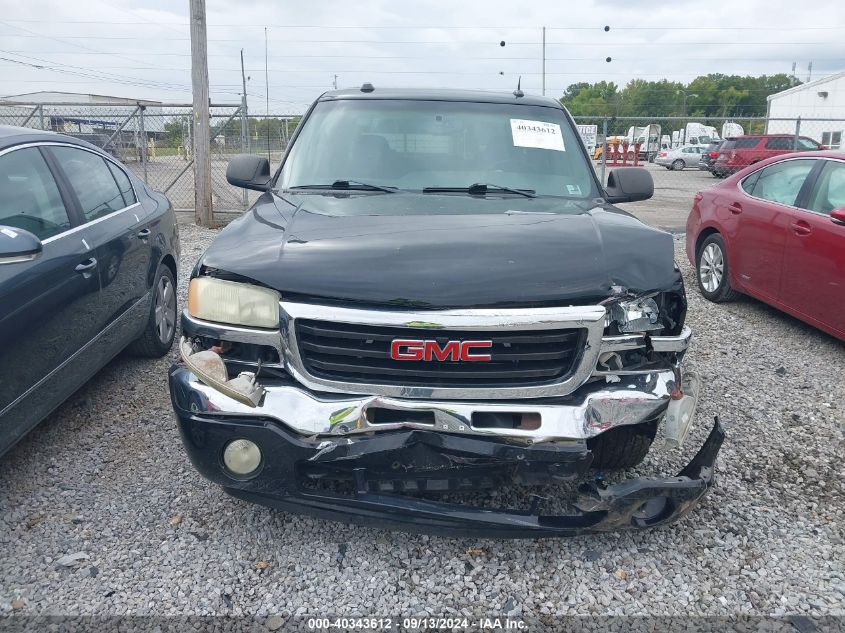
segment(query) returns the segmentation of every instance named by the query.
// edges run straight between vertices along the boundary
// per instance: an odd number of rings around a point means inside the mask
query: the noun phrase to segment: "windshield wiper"
[[[484,195],[491,191],[497,191],[511,193],[534,199],[536,196],[535,190],[529,189],[519,189],[488,183],[475,183],[467,187],[427,187],[423,189],[423,193],[438,193],[465,192],[471,195]]]
[[[398,191],[398,188],[394,187],[368,183],[354,180],[337,180],[330,184],[317,184],[301,185],[290,187],[291,190],[302,189],[349,190],[380,191],[388,193],[394,193]]]

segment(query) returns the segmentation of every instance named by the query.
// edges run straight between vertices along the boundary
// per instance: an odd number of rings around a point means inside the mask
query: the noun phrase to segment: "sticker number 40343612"
[[[521,147],[536,148],[560,151],[565,151],[564,143],[559,124],[531,120],[511,119],[511,126],[514,146]]]

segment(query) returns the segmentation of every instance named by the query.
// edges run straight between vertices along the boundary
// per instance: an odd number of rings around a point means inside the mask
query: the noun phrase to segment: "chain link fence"
[[[803,138],[834,149],[844,149],[845,119],[643,117],[575,117],[601,183],[606,183],[607,173],[616,166],[637,166],[652,172],[656,193],[650,201],[635,204],[644,214],[689,210],[694,193],[717,182],[709,171],[699,169],[700,157],[711,140],[748,134],[781,134],[783,138],[771,142],[781,151],[804,148]],[[191,104],[164,104],[143,101],[136,104],[30,103],[0,101],[0,125],[13,125],[60,132],[89,141],[119,159],[153,188],[166,193],[177,210],[194,211],[193,141],[193,113]],[[242,104],[211,104],[211,163],[214,212],[220,217],[244,211],[259,195],[229,186],[224,177],[228,160],[237,153],[265,154],[276,169],[301,116],[288,114],[249,115]]]
[[[0,124],[60,132],[89,142],[101,148],[122,162],[141,179],[153,188],[166,194],[177,210],[194,210],[193,137],[193,110],[191,104],[162,104],[150,102],[128,105],[109,103],[29,103],[0,101]],[[257,198],[258,194],[230,186],[225,179],[226,166],[233,155],[250,152],[267,155],[276,166],[300,117],[294,115],[248,116],[241,104],[210,104],[212,193],[215,213],[242,212]]]

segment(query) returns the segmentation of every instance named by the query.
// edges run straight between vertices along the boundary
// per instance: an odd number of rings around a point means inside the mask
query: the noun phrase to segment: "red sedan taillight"
[[[669,154],[668,153],[664,151],[660,151],[662,152],[659,152],[658,157],[665,157]]]
[[[716,151],[711,151],[710,153],[709,151],[709,156],[711,159],[715,159],[718,155],[718,152]]]

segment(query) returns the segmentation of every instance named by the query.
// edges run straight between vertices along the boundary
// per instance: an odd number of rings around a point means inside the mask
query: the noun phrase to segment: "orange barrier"
[[[637,143],[630,145],[626,142],[621,143],[613,143],[609,145],[610,162],[607,164],[610,166],[640,166],[639,155],[641,144]]]

